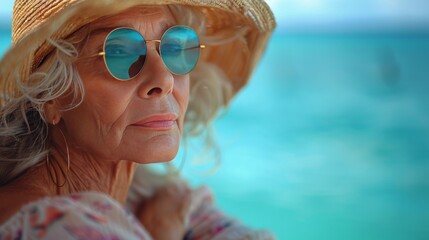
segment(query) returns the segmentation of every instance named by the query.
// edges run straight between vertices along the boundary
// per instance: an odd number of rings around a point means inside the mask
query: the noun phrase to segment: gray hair
[[[49,141],[49,128],[44,113],[44,104],[66,94],[72,94],[72,100],[64,111],[77,107],[83,100],[85,92],[82,81],[73,63],[78,57],[78,47],[88,36],[78,36],[72,39],[52,41],[48,40],[55,50],[51,52],[37,70],[30,75],[30,84],[23,84],[18,75],[14,78],[21,92],[20,97],[7,100],[0,110],[0,186],[4,185],[30,168],[42,164],[50,150]],[[190,75],[191,80],[190,101],[185,120],[185,126],[184,137],[203,136],[203,152],[212,151],[216,152],[215,159],[219,162],[218,148],[214,140],[211,123],[218,113],[219,109],[227,105],[226,99],[230,99],[232,95],[232,87],[223,71],[213,64],[200,62],[197,67]],[[208,45],[216,43],[217,39],[226,39],[217,37],[212,39],[204,36],[204,18],[202,14],[187,7],[179,6],[169,6],[172,13],[178,23],[193,27],[199,34],[203,42]]]
[[[21,96],[13,99],[9,99],[1,109],[0,128],[0,185],[3,185],[29,168],[35,165],[45,158],[49,151],[48,140],[48,126],[44,114],[44,104],[68,93],[73,94],[73,100],[65,110],[69,109],[80,104],[83,99],[84,90],[82,82],[71,62],[77,56],[77,52],[73,45],[64,41],[50,42],[55,46],[55,50],[47,62],[36,72],[30,75],[30,82],[35,84],[23,84],[17,75],[15,79],[21,91]],[[46,71],[40,70],[46,68]]]

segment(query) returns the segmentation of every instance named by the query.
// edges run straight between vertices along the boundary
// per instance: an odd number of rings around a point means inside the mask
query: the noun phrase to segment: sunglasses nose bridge
[[[147,40],[145,41],[148,48],[149,46],[149,44],[154,44],[157,50],[159,51],[159,47],[161,42],[161,40]]]
[[[159,53],[152,52],[156,49],[151,48],[151,51],[148,51],[148,61],[145,62],[146,66],[146,73],[144,69],[143,69],[141,77],[142,81],[138,92],[141,97],[146,99],[152,97],[159,96],[157,97],[167,96],[173,92],[174,84],[174,77],[165,65]]]
[[[161,49],[160,51],[161,45],[161,41],[163,40],[146,40],[146,46],[148,50],[148,57],[153,54],[149,54],[150,51],[149,50],[154,48],[152,48],[148,46],[153,44],[157,53],[157,55],[156,57],[160,59],[162,63],[163,67],[165,67],[168,72],[173,73],[167,65],[165,61],[165,60],[161,54]]]
[[[157,52],[159,56],[161,56],[160,54],[160,50],[161,40],[146,40],[145,43],[146,43],[146,47],[148,51],[149,54],[150,51],[148,50],[153,49],[153,47],[154,47]],[[151,47],[152,44],[154,46],[152,47]]]
[[[153,43],[151,42],[155,43],[159,43],[158,44],[162,41],[160,40],[146,40],[146,43]]]

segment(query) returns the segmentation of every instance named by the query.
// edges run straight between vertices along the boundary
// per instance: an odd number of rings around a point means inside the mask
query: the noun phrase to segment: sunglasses
[[[170,28],[165,32],[160,40],[145,40],[143,36],[136,30],[129,28],[119,28],[115,29],[108,34],[103,45],[103,51],[94,56],[103,56],[106,67],[110,74],[118,80],[123,81],[131,80],[135,77],[142,71],[147,55],[147,42],[155,42],[159,44],[159,53],[165,65],[170,72],[176,75],[183,75],[192,71],[197,64],[200,53],[200,49],[205,48],[205,45],[201,45],[197,34],[193,29],[186,26],[178,25]]]

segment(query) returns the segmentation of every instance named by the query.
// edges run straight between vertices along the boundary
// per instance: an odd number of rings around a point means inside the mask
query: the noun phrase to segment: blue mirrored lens
[[[147,50],[146,42],[140,33],[135,30],[126,28],[120,28],[111,32],[106,39],[104,48],[106,65],[112,76],[120,80],[129,80],[139,74],[143,67],[146,58]]]
[[[164,34],[160,44],[160,53],[164,63],[171,72],[178,75],[182,75],[188,73],[194,69],[198,61],[200,53],[200,46],[198,36],[196,32],[192,29],[184,26],[175,26],[166,31]]]

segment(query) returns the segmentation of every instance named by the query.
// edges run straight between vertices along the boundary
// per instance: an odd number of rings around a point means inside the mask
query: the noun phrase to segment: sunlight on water
[[[238,95],[227,113],[216,122],[217,138],[222,148],[223,160],[221,167],[215,175],[208,177],[199,177],[197,167],[185,163],[184,173],[195,183],[206,183],[212,187],[216,195],[218,205],[229,214],[254,227],[270,229],[281,239],[428,239],[429,235],[429,144],[429,94],[429,35],[275,35],[263,59],[249,85]],[[9,45],[10,33],[0,32],[0,55]]]

